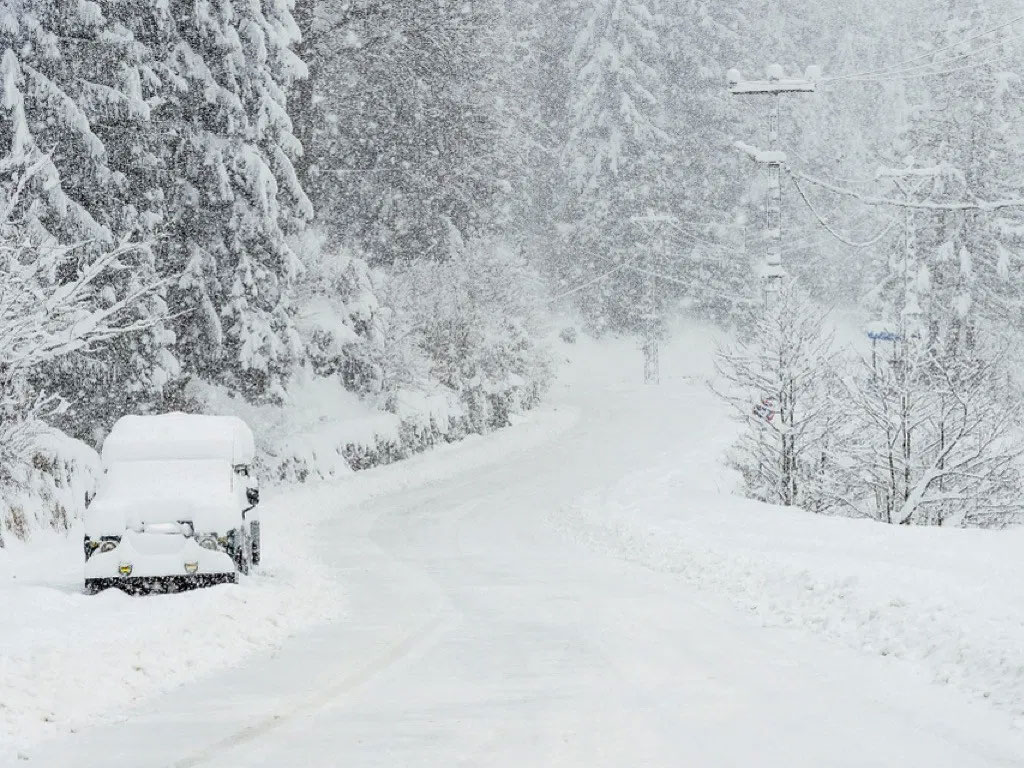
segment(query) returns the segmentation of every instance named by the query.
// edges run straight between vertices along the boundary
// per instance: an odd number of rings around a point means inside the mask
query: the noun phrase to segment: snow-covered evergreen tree
[[[559,255],[558,275],[565,286],[584,284],[628,261],[633,268],[644,264],[650,271],[664,265],[654,259],[636,219],[649,213],[663,214],[667,202],[665,166],[670,161],[671,139],[665,129],[664,54],[658,34],[664,22],[653,3],[600,0],[582,5],[578,30],[569,60],[573,77],[568,106],[568,131],[561,158],[571,186],[562,205],[565,239]],[[625,267],[607,279],[599,280],[579,298],[581,305],[597,326],[635,327],[642,322],[636,306],[646,287],[639,271]]]
[[[280,385],[301,353],[294,326],[290,292],[300,266],[287,241],[288,232],[313,213],[295,173],[293,161],[303,150],[293,135],[285,94],[293,79],[305,76],[305,67],[290,48],[299,34],[288,3],[256,4],[246,2],[190,3],[176,1],[154,7],[151,16],[136,21],[135,34],[153,53],[153,67],[160,84],[151,120],[162,128],[164,139],[159,160],[167,212],[160,252],[160,272],[170,279],[169,299],[176,318],[177,350],[188,372],[223,381],[253,397],[280,394]]]
[[[152,71],[147,49],[139,44],[120,16],[123,8],[95,2],[71,3],[60,0],[42,0],[7,7],[0,14],[2,107],[7,119],[0,122],[0,141],[8,154],[5,161],[15,167],[36,166],[16,214],[24,225],[24,235],[41,248],[76,244],[50,276],[57,285],[69,281],[78,269],[118,242],[129,238],[141,244],[154,237],[162,215],[161,196],[152,179],[136,171],[146,165],[150,132]],[[50,363],[34,377],[40,386],[56,388],[76,405],[61,421],[61,425],[90,438],[93,424],[101,429],[118,413],[156,401],[179,368],[169,348],[174,339],[165,321],[167,310],[161,291],[150,293],[131,307],[140,331],[122,336],[99,353],[72,355]],[[89,292],[97,309],[108,307],[157,283],[155,252],[146,246],[123,252],[123,261],[91,283]]]
[[[479,433],[508,425],[511,414],[535,404],[549,382],[551,371],[544,344],[545,324],[539,275],[516,253],[499,242],[486,240],[464,243],[453,232],[451,257],[442,262],[417,261],[393,276],[387,295],[396,315],[392,321],[392,341],[411,340],[427,362],[430,381],[455,395],[464,412],[464,430]],[[389,361],[406,364],[410,356],[402,344],[389,344]]]
[[[423,258],[438,259],[447,256],[451,227],[467,239],[495,229],[496,203],[508,185],[503,127],[504,103],[502,89],[493,87],[500,60],[502,22],[501,5],[491,0],[473,3],[420,2],[393,0],[335,7],[330,3],[316,3],[310,25],[319,44],[311,51],[314,77],[307,110],[316,110],[318,125],[309,131],[313,155],[306,177],[318,207],[320,221],[336,241],[354,246],[376,265]]]
[[[1014,72],[1014,53],[1019,54],[1021,44],[1004,29],[980,37],[976,31],[999,26],[988,4],[977,0],[956,0],[946,4],[934,45],[941,50],[930,69],[949,73],[926,77],[919,102],[915,102],[898,147],[931,174],[913,190],[915,201],[926,200],[940,208],[915,214],[914,219],[923,305],[932,341],[952,353],[974,344],[973,336],[992,322],[1018,321],[1021,316],[1020,283],[1022,263],[1018,254],[1024,238],[1022,210],[955,210],[957,203],[1023,197],[1020,124],[1024,116],[1020,73]]]

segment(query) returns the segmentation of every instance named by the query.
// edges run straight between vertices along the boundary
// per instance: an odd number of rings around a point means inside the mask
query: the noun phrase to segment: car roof
[[[190,459],[194,460],[221,459],[236,465],[252,464],[254,456],[254,441],[251,429],[238,417],[197,414],[169,413],[158,415],[129,415],[118,420],[104,442],[102,452],[103,466],[121,462]]]

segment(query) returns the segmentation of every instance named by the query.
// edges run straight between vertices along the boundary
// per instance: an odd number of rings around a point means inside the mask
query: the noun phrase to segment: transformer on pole
[[[771,65],[766,69],[767,80],[745,81],[738,70],[732,68],[727,75],[731,94],[738,96],[768,96],[772,99],[769,111],[768,151],[763,151],[738,142],[737,147],[751,156],[758,162],[766,166],[769,178],[769,185],[766,203],[766,229],[767,243],[764,269],[765,275],[766,305],[771,303],[773,297],[779,293],[785,274],[782,264],[782,195],[781,174],[786,158],[784,153],[779,150],[779,129],[781,105],[781,95],[785,93],[807,93],[816,91],[815,81],[821,76],[818,67],[808,67],[804,78],[785,78],[781,65]]]

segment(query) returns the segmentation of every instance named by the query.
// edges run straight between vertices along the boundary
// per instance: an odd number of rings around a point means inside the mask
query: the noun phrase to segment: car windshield
[[[186,498],[207,499],[229,493],[232,486],[232,469],[229,462],[222,460],[161,460],[157,461],[130,461],[114,463],[107,469],[101,484],[100,498],[124,500],[131,499],[177,499]]]

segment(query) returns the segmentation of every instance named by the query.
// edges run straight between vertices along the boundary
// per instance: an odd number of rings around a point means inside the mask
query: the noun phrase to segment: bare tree
[[[833,494],[822,493],[829,480],[830,443],[836,435],[833,403],[835,359],[832,335],[823,329],[821,309],[810,302],[794,284],[784,289],[772,306],[757,318],[748,336],[741,342],[718,350],[715,364],[722,383],[714,390],[731,405],[744,428],[732,458],[743,477],[749,494],[761,500],[786,506],[799,505],[821,512],[827,511]]]
[[[894,524],[999,526],[1020,518],[1024,505],[1020,461],[1024,448],[1020,436],[1022,410],[1019,396],[1011,389],[1003,348],[977,344],[969,353],[948,354],[923,346],[919,349],[908,343],[899,358],[882,366],[862,365],[858,373],[844,380],[853,428],[842,459],[836,462],[847,474],[847,486],[854,489],[844,503],[861,514]]]

